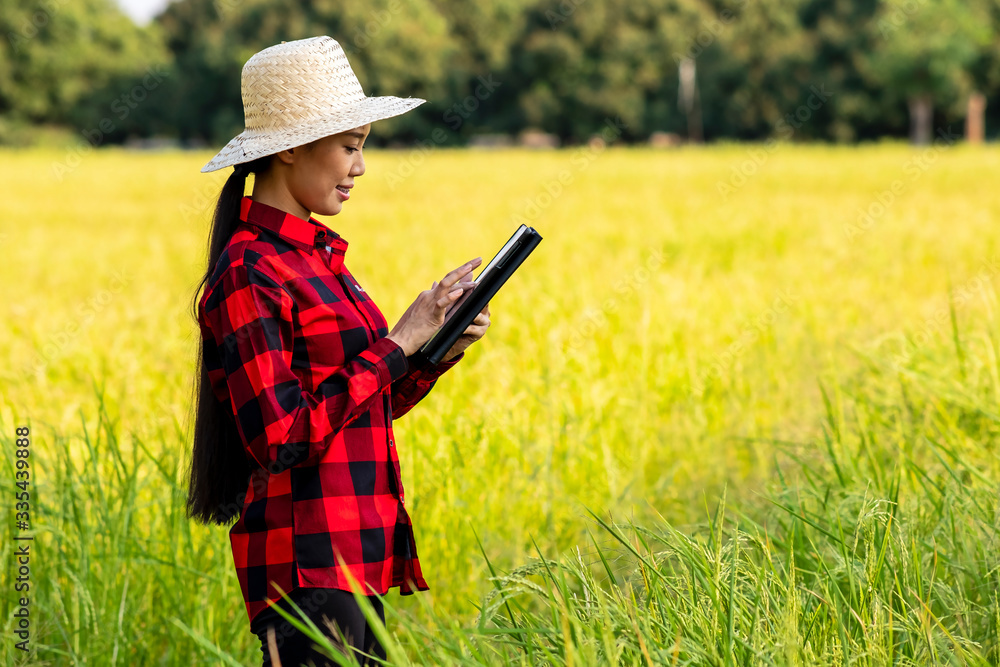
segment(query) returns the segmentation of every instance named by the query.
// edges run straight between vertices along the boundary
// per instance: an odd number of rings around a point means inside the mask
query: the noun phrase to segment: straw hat
[[[218,154],[200,170],[204,173],[247,162],[382,119],[400,115],[427,101],[421,98],[386,96],[366,97],[339,43],[327,35],[282,43],[265,49],[252,56],[243,67],[241,84],[245,118],[245,130],[232,139]]]

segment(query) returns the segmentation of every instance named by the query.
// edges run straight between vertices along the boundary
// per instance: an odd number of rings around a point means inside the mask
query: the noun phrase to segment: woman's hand
[[[475,283],[469,279],[473,270],[482,263],[482,257],[477,257],[448,273],[439,284],[436,280],[430,289],[423,291],[404,313],[387,337],[401,346],[406,356],[412,355],[430,339],[443,324],[446,311],[467,289],[471,289]],[[463,334],[463,339],[476,327],[470,325]],[[477,316],[476,322],[480,321],[482,313]],[[461,337],[453,348],[461,343]],[[481,332],[473,340],[482,336]]]
[[[482,311],[478,314],[473,322],[458,339],[442,359],[442,361],[448,361],[462,353],[470,345],[480,339],[485,334],[487,329],[490,325],[489,310],[489,304],[487,303]]]

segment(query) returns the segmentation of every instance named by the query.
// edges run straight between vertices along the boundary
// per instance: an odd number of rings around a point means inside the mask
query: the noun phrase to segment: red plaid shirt
[[[388,338],[385,317],[343,264],[348,242],[314,218],[307,221],[244,196],[241,207],[241,223],[220,258],[198,304],[204,360],[216,397],[230,406],[253,471],[239,518],[229,532],[233,556],[250,621],[280,595],[271,582],[288,591],[297,587],[351,589],[347,574],[381,594],[398,585],[402,595],[429,588],[422,577],[409,516],[406,511],[392,420],[405,414],[430,391],[439,376],[465,356],[430,367],[413,367],[400,346]]]

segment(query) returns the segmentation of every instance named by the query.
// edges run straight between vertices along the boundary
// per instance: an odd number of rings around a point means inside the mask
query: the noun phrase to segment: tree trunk
[[[689,138],[692,143],[703,143],[702,115],[700,101],[700,97],[696,88],[695,96],[691,111],[687,115],[687,125]]]
[[[694,59],[686,58],[679,62],[679,106],[686,114],[688,134],[688,141],[692,143],[702,143],[703,137],[700,98],[696,81],[696,68]]]
[[[986,99],[984,95],[978,92],[973,92],[969,97],[967,109],[966,130],[966,140],[971,144],[982,144],[985,136],[985,124],[984,119],[986,104]]]
[[[930,95],[920,95],[909,99],[909,108],[911,124],[910,141],[916,145],[926,145],[931,144],[933,116],[933,104]]]

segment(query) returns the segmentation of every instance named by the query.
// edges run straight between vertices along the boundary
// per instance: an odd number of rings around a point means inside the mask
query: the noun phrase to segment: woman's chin
[[[332,201],[325,202],[321,208],[316,208],[312,213],[327,216],[335,215],[342,211],[343,203],[339,201],[330,200]]]

